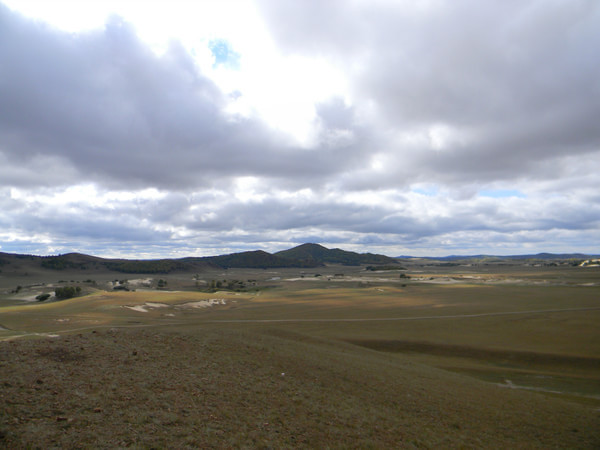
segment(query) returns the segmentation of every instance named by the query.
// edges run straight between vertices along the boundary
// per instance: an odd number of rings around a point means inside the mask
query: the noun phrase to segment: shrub
[[[41,301],[39,302],[43,301],[48,300],[46,299],[50,298],[50,294],[48,293],[44,293],[46,294],[41,294],[37,296],[36,295],[36,300]]]
[[[80,286],[75,287],[71,286],[67,286],[63,287],[59,287],[55,289],[55,295],[57,299],[66,299],[74,297],[80,294],[81,290]]]

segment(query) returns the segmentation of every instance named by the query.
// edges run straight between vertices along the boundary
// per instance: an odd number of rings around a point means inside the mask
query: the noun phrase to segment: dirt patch
[[[41,357],[57,362],[67,362],[82,361],[86,359],[86,355],[79,352],[74,351],[70,349],[62,347],[56,348],[46,348],[37,350],[37,354]]]

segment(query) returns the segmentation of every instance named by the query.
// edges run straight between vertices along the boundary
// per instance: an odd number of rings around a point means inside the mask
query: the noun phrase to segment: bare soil
[[[577,404],[534,393],[506,389],[457,374],[410,362],[400,354],[383,353],[350,344],[319,339],[275,328],[225,329],[206,326],[171,331],[150,329],[111,329],[50,339],[24,339],[0,342],[0,446],[7,448],[324,448],[459,448],[598,448],[600,444],[600,412]]]

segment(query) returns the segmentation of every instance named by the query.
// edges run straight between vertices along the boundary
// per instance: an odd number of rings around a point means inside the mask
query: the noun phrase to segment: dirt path
[[[224,323],[295,323],[362,322],[401,321],[428,320],[453,319],[463,319],[509,315],[520,315],[544,313],[577,312],[600,310],[600,307],[590,307],[586,308],[574,308],[518,311],[498,312],[471,314],[439,315],[427,316],[405,317],[367,318],[317,318],[275,319],[228,319],[200,320],[194,322],[196,323],[208,323],[213,324]],[[109,328],[130,328],[163,327],[189,324],[190,320],[174,321],[172,320],[166,323],[130,324],[126,324],[92,325],[84,327],[54,331],[51,333],[40,333],[32,332],[0,338],[0,342],[30,336],[46,336],[51,337],[58,336],[59,333],[70,333],[96,329]],[[5,332],[11,330],[4,328]]]

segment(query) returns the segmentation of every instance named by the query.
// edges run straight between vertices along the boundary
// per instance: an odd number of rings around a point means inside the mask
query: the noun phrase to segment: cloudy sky
[[[545,251],[600,253],[600,2],[593,0],[383,0],[145,1],[59,1],[0,0],[0,251],[44,255],[77,251],[96,255],[146,258],[213,255],[253,249],[276,251],[305,242],[390,255],[519,254]]]

